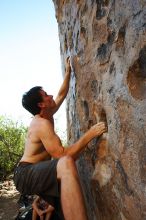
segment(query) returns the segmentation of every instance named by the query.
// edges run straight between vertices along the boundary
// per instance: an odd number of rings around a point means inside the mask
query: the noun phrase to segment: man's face
[[[44,90],[40,90],[40,93],[42,97],[42,102],[44,105],[44,107],[51,108],[55,107],[56,105],[56,104],[54,100],[52,95],[48,95]]]

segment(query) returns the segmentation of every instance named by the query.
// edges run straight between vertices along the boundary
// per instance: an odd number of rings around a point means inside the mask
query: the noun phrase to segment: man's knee
[[[60,158],[57,165],[57,177],[60,178],[64,175],[68,174],[73,175],[77,173],[76,166],[76,165],[73,159],[71,158],[73,157],[67,156],[63,156],[65,157]]]

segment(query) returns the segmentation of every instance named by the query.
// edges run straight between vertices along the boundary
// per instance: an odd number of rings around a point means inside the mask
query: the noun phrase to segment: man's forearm
[[[65,97],[66,97],[67,94],[69,89],[70,76],[70,72],[66,70],[65,77],[62,85],[59,91],[58,96]]]
[[[97,137],[101,135],[102,133],[106,131],[106,129],[104,123],[100,123],[96,125],[89,129],[77,142],[64,149],[64,155],[68,155],[73,157],[76,160],[80,153],[81,152],[85,149],[87,144],[95,137]]]
[[[58,94],[55,100],[56,104],[56,107],[55,112],[56,112],[64,100],[67,95],[69,88],[70,77],[71,73],[70,61],[68,58],[66,61],[66,67],[64,80],[60,89],[59,90]]]
[[[94,137],[91,136],[89,131],[86,133],[75,143],[66,148],[65,149],[64,153],[66,154],[64,155],[68,155],[74,158],[75,159],[77,159],[79,155],[86,147],[86,146]]]

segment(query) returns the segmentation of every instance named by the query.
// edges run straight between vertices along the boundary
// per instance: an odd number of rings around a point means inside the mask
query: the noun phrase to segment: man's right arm
[[[63,147],[59,138],[55,133],[53,127],[50,126],[53,126],[49,123],[45,123],[40,133],[40,138],[44,146],[49,154],[54,158],[59,158],[63,156],[68,155],[74,158],[74,159],[78,159],[77,158],[81,152],[85,149],[86,145],[94,138],[99,136],[105,132],[106,132],[107,129],[106,128],[105,123],[101,122],[91,127],[77,142],[65,148]]]
[[[77,159],[80,153],[85,149],[87,145],[92,139],[101,135],[105,132],[107,131],[106,127],[104,122],[99,122],[101,123],[96,124],[93,126],[82,136],[80,138],[78,141],[71,145],[67,148],[66,147],[64,151],[65,155],[69,155],[73,157],[75,159]]]

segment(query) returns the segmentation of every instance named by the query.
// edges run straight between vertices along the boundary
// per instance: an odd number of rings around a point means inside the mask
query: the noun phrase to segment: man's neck
[[[41,111],[39,115],[40,117],[48,120],[54,125],[54,121],[53,114],[49,113],[51,112]]]

